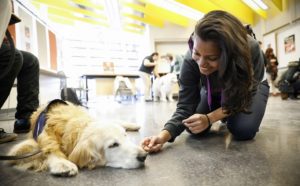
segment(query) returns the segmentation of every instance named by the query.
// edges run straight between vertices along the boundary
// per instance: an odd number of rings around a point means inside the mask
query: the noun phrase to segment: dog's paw
[[[55,176],[61,176],[65,177],[74,176],[78,173],[78,169],[76,165],[73,163],[67,160],[63,159],[56,159],[56,160],[51,162],[50,167],[50,173]]]
[[[136,123],[123,122],[122,124],[121,122],[121,126],[124,128],[125,128],[126,131],[138,131],[139,130],[141,126]]]

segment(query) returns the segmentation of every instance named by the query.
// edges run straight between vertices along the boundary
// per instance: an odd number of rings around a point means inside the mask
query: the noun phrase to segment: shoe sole
[[[15,136],[11,136],[9,137],[4,139],[0,139],[0,144],[13,141],[16,140],[17,136],[18,135],[13,135]]]

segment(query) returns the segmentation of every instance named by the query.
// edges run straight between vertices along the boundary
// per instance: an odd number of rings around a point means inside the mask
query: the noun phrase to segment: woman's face
[[[196,61],[199,67],[201,73],[205,75],[208,75],[218,70],[220,57],[221,53],[220,49],[216,43],[211,41],[204,41],[200,39],[201,38],[195,35],[194,38],[194,42],[192,54],[192,58]]]

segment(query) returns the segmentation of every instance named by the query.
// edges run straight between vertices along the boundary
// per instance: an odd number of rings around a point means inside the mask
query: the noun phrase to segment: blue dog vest
[[[37,137],[39,136],[43,129],[47,119],[46,115],[50,108],[53,104],[60,104],[69,105],[64,101],[59,99],[55,99],[55,100],[50,101],[47,106],[40,114],[36,122],[36,123],[33,134],[33,138],[37,141]]]

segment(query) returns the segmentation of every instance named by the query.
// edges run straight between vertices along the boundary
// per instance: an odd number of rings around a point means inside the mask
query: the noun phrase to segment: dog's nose
[[[144,155],[139,155],[137,156],[137,160],[141,162],[144,162],[147,156],[147,154],[142,154]]]

